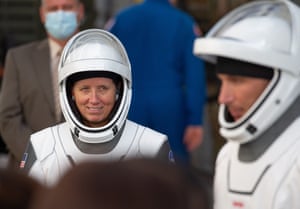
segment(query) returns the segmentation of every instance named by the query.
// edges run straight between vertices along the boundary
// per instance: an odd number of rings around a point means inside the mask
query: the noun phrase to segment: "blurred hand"
[[[203,127],[201,126],[193,125],[189,125],[191,126],[187,126],[185,130],[183,141],[186,146],[186,147],[189,152],[194,151],[197,147],[201,145],[203,140]]]

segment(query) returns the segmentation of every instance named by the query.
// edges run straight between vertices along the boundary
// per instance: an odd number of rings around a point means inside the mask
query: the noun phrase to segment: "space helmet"
[[[230,59],[265,67],[264,69],[268,69],[273,71],[273,75],[268,85],[259,97],[246,113],[239,119],[235,121],[229,120],[227,116],[228,112],[225,104],[220,104],[218,116],[220,127],[220,134],[229,141],[235,141],[239,143],[246,143],[254,140],[271,126],[289,107],[299,95],[300,90],[300,10],[298,6],[292,2],[287,0],[276,0],[274,1],[253,1],[240,6],[227,14],[216,23],[208,32],[205,37],[196,39],[194,45],[194,54],[210,62],[216,64],[220,58]]]
[[[99,29],[88,29],[80,32],[71,38],[67,43],[62,52],[59,64],[58,73],[60,102],[63,115],[73,134],[81,141],[87,143],[101,143],[111,141],[119,132],[125,123],[130,105],[132,93],[132,89],[131,66],[125,49],[121,42],[112,34],[110,32]],[[92,77],[99,76],[112,78],[114,82],[119,79],[121,83],[115,106],[109,118],[109,122],[102,127],[89,127],[84,124],[71,96],[71,84],[78,80]]]

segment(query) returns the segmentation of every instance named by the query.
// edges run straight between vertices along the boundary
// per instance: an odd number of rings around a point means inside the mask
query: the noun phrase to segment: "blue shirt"
[[[168,0],[145,0],[144,2],[127,8],[119,12],[115,18],[113,24],[109,30],[120,39],[127,51],[132,67],[133,89],[133,98],[128,118],[144,125],[151,127],[168,135],[171,147],[175,155],[187,155],[182,139],[185,125],[202,125],[203,113],[206,96],[205,73],[204,65],[203,61],[193,55],[193,47],[194,41],[198,34],[196,25],[192,17],[176,8],[171,5]]]

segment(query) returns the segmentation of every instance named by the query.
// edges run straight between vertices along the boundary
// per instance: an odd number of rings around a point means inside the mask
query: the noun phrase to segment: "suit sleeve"
[[[165,141],[159,150],[156,157],[157,159],[162,161],[169,162],[175,162],[175,160],[169,144],[168,141]]]
[[[22,109],[20,99],[20,94],[19,77],[18,70],[16,62],[13,51],[9,50],[6,58],[5,67],[4,77],[3,77],[1,93],[0,98],[0,128],[1,134],[10,152],[20,161],[24,152],[26,148],[30,135],[32,132],[29,127],[25,124],[25,120],[22,116]]]
[[[37,154],[31,141],[32,140],[30,140],[26,149],[24,153],[21,161],[19,166],[21,171],[26,173],[29,176],[35,179],[41,183],[42,184],[46,184],[45,181],[45,175],[42,168],[40,161],[38,159]]]
[[[27,173],[29,173],[30,169],[32,168],[35,163],[37,163],[37,158],[33,147],[31,142],[30,141],[26,149],[26,150],[23,155],[23,157],[20,164],[20,169]]]

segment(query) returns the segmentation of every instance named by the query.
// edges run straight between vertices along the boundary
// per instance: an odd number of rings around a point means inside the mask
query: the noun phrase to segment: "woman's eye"
[[[108,90],[108,87],[104,86],[100,86],[98,89],[101,91],[105,91]]]
[[[89,91],[89,88],[87,87],[82,87],[81,86],[80,91],[85,92]]]

